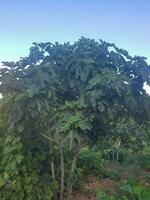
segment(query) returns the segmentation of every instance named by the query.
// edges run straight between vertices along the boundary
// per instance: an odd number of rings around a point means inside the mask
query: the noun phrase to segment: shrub
[[[128,163],[126,164],[133,164],[142,168],[149,169],[150,169],[150,153],[142,151],[143,152],[140,152],[136,154],[131,155],[128,157],[126,162]]]
[[[141,185],[136,182],[132,182],[134,181],[130,182],[125,182],[121,183],[121,185],[117,193],[113,195],[110,195],[103,191],[98,191],[96,195],[96,200],[149,200],[150,194],[150,189],[146,189]]]
[[[126,182],[122,183],[122,184],[120,188],[120,192],[128,197],[129,200],[149,200],[150,195],[150,191],[149,187],[148,189],[146,189],[140,184],[134,181],[129,181],[131,182]]]
[[[39,174],[38,164],[39,164],[41,157],[40,159],[40,154],[39,157],[33,157],[30,153],[26,153],[26,155],[24,155],[23,150],[23,146],[19,137],[11,136],[7,136],[3,139],[3,143],[1,143],[1,147],[0,149],[1,153],[0,162],[0,175],[1,173],[0,180],[0,199],[7,200],[13,199],[14,200],[28,199],[29,200],[50,200],[52,196],[52,190],[49,184],[43,183],[42,179]]]
[[[96,200],[115,200],[117,199],[113,196],[108,195],[106,192],[102,191],[98,191],[96,195]]]
[[[106,161],[102,158],[101,153],[100,151],[96,151],[92,150],[87,147],[85,148],[83,148],[80,153],[78,165],[82,170],[84,175],[89,175],[91,174],[101,176],[103,175],[106,164]]]

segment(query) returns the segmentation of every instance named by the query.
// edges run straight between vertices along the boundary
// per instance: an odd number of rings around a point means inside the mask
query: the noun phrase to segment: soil
[[[91,175],[91,176],[86,177],[82,177],[82,179],[84,183],[82,186],[82,190],[83,192],[78,191],[74,191],[73,194],[73,200],[96,200],[96,195],[95,197],[96,190],[100,189],[110,192],[108,193],[112,193],[117,190],[118,184],[119,183],[115,180],[110,179],[112,178],[103,178],[99,179],[96,177]],[[145,187],[150,187],[150,183],[146,181],[146,177],[149,176],[150,176],[150,172],[148,171],[141,171],[138,177],[139,183],[140,183]],[[123,179],[128,179],[130,172],[126,169],[123,174]]]
[[[85,182],[82,186],[82,189],[84,192],[75,191],[73,194],[73,200],[96,200],[95,191],[98,189],[107,190],[111,192],[115,191],[117,187],[117,182],[112,180],[108,178],[98,179],[96,177],[92,176],[87,176],[89,177],[85,177]]]
[[[74,192],[73,195],[73,200],[96,200],[96,199],[95,195],[86,193]]]

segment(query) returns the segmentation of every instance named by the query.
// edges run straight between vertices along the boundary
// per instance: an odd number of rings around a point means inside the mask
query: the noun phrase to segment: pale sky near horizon
[[[28,56],[29,49],[33,42],[46,42],[48,41],[53,42],[57,41],[62,43],[67,41],[74,42],[82,36],[97,39],[95,40],[101,39],[115,43],[118,47],[126,49],[132,55],[140,55],[148,58],[148,63],[150,63],[150,27],[149,23],[150,17],[150,0],[128,0],[124,1],[120,0],[78,0],[74,1],[68,0],[21,0],[0,0],[0,61],[16,61],[21,57]]]

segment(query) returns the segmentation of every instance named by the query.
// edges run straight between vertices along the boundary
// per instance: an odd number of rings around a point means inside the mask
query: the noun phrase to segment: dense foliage
[[[0,69],[0,91],[3,96],[0,108],[2,114],[0,118],[0,126],[3,125],[1,136],[2,143],[1,148],[1,169],[0,189],[3,198],[7,200],[12,194],[17,196],[13,198],[32,199],[51,199],[52,195],[56,200],[59,192],[60,200],[66,198],[70,199],[73,185],[77,160],[79,154],[82,147],[86,145],[92,145],[108,140],[112,145],[117,137],[119,145],[128,149],[131,148],[135,151],[138,149],[131,147],[138,142],[141,149],[148,136],[146,131],[149,124],[150,116],[149,110],[150,102],[150,98],[142,87],[145,82],[150,86],[150,67],[146,62],[145,58],[137,56],[133,57],[129,55],[127,51],[118,48],[113,44],[102,41],[98,42],[86,38],[82,38],[73,44],[67,43],[62,44],[56,43],[34,43],[34,46],[30,48],[30,53],[28,57],[22,58],[17,62],[3,62],[4,67]],[[125,147],[127,139],[129,142],[127,147]],[[9,185],[9,192],[6,191]]]

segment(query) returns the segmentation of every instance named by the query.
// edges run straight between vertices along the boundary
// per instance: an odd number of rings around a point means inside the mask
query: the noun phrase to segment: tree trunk
[[[64,200],[64,177],[65,173],[64,164],[64,158],[63,145],[63,141],[61,141],[59,145],[60,157],[60,161],[61,175],[60,190],[60,200]]]
[[[51,163],[51,172],[53,180],[56,180],[55,172],[55,168],[54,161],[52,158]],[[57,200],[57,192],[55,191],[53,196],[54,200]]]
[[[54,181],[56,180],[55,169],[54,159],[53,154],[53,147],[52,146],[53,142],[51,141],[49,141],[49,145],[50,155],[50,160],[51,174]],[[53,195],[54,200],[57,200],[57,192],[55,191]]]
[[[67,199],[70,200],[71,200],[72,196],[72,192],[73,182],[74,173],[76,166],[77,160],[81,147],[82,147],[81,142],[80,140],[79,142],[76,150],[71,164],[71,168],[69,174],[68,180]]]
[[[73,144],[73,132],[71,130],[70,137],[70,148],[69,146],[70,151],[71,151]]]
[[[52,158],[51,165],[51,170],[52,178],[55,179],[55,173],[54,160]]]
[[[113,156],[113,163],[115,161],[115,157],[114,150],[112,150]]]
[[[120,154],[119,150],[119,148],[117,151],[116,162],[120,161],[119,160],[119,152]]]
[[[53,150],[53,142],[49,140],[49,147],[50,159],[51,173],[53,179],[55,179],[55,168],[54,163]]]

